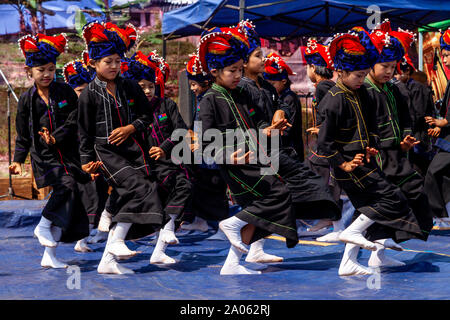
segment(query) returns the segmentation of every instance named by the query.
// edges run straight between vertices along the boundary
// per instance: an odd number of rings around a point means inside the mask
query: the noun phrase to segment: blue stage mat
[[[148,261],[155,245],[149,244],[151,237],[126,242],[131,249],[143,251],[140,255],[121,263],[135,270],[136,274],[124,276],[118,275],[100,275],[95,271],[104,249],[104,243],[90,245],[94,253],[76,253],[73,249],[74,244],[61,244],[57,249],[57,255],[62,261],[80,268],[80,289],[69,289],[71,275],[64,269],[44,269],[39,266],[43,249],[32,235],[33,229],[39,220],[44,201],[1,201],[0,206],[0,299],[156,299],[232,300],[265,299],[270,300],[331,299],[450,299],[450,231],[433,232],[428,242],[412,240],[402,244],[408,251],[399,252],[388,250],[387,254],[406,263],[404,267],[385,269],[379,277],[367,276],[339,277],[337,273],[344,246],[339,244],[325,246],[313,241],[304,241],[293,249],[287,249],[284,242],[278,236],[266,241],[265,251],[285,257],[285,262],[269,265],[261,275],[219,276],[220,269],[227,255],[229,246],[228,241],[204,240],[213,233],[190,232],[177,234],[181,244],[168,247],[166,254],[179,260],[178,264],[166,268],[150,265]],[[363,249],[359,261],[365,266],[371,253]],[[247,267],[261,270],[266,266],[242,262]]]

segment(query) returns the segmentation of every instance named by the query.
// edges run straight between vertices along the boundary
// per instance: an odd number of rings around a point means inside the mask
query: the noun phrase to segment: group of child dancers
[[[220,275],[262,273],[240,265],[241,256],[247,254],[246,261],[262,263],[282,262],[283,258],[264,252],[264,238],[272,234],[285,236],[287,248],[298,245],[297,220],[318,220],[334,226],[334,231],[322,241],[340,241],[346,244],[339,270],[341,276],[373,274],[373,267],[405,265],[385,254],[385,248],[402,251],[399,243],[412,239],[427,240],[433,225],[433,217],[450,223],[445,205],[450,201],[450,142],[449,115],[450,85],[446,90],[440,118],[424,112],[427,91],[407,77],[414,68],[407,54],[414,39],[414,33],[402,29],[392,30],[388,20],[369,32],[360,27],[335,35],[327,47],[310,38],[304,53],[308,76],[315,85],[314,124],[307,132],[317,136],[317,145],[305,158],[302,136],[302,111],[298,96],[290,89],[292,70],[276,52],[264,57],[259,37],[252,22],[242,20],[237,26],[209,29],[202,34],[197,50],[186,64],[186,72],[197,103],[192,113],[193,123],[186,126],[174,101],[164,97],[164,87],[170,72],[168,64],[154,52],[146,54],[138,50],[129,58],[125,55],[137,41],[137,33],[132,24],[122,28],[112,23],[91,22],[84,27],[82,35],[87,47],[81,58],[63,66],[65,83],[55,81],[56,60],[68,44],[65,36],[27,35],[18,41],[26,62],[26,72],[35,84],[20,97],[16,121],[17,134],[14,160],[9,169],[12,174],[21,174],[28,152],[38,188],[52,186],[53,190],[34,233],[45,250],[41,262],[41,267],[66,268],[66,264],[57,259],[55,252],[58,242],[76,242],[75,251],[88,252],[87,238],[94,226],[99,229],[91,242],[99,241],[107,234],[105,249],[97,269],[100,274],[133,274],[132,270],[118,262],[140,253],[128,248],[124,240],[137,239],[156,233],[157,240],[149,263],[167,265],[178,262],[165,254],[166,246],[179,244],[175,232],[178,228],[207,230],[206,220],[216,220],[231,245]],[[209,129],[220,130],[223,148],[202,154],[209,142],[205,138]],[[342,194],[348,198],[355,209],[354,219],[346,229],[342,222]],[[444,64],[450,68],[450,29],[442,33],[440,44]],[[437,153],[432,160],[420,158],[427,146],[419,137],[436,140]],[[360,248],[372,250],[368,267],[359,264],[357,258]],[[178,155],[171,153],[178,144],[186,144],[181,158],[200,161],[175,161]],[[229,217],[229,201],[238,205],[239,212]],[[242,138],[226,139],[230,130],[242,133]],[[186,130],[183,139],[175,141],[173,132]],[[277,158],[277,166],[257,156],[262,153],[270,159]],[[262,142],[275,138],[279,143],[268,145]],[[399,80],[392,82],[395,72]],[[331,80],[336,72],[337,82]]]

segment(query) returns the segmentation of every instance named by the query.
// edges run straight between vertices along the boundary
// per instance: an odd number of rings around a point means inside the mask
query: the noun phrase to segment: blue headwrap
[[[334,63],[334,67],[336,70],[357,71],[371,68],[375,63],[372,56],[361,43],[359,38],[356,33],[351,34],[347,33],[348,34],[337,34],[330,44],[330,54]]]
[[[130,58],[123,58],[122,69],[122,74],[124,78],[131,79],[138,81],[143,80],[147,80],[154,83],[156,82],[156,70],[157,66],[148,60],[147,56],[145,56],[142,52],[138,51]]]
[[[450,51],[450,28],[443,32],[441,31],[440,43],[441,49],[441,50],[445,50]]]
[[[202,33],[199,45],[198,54],[202,68],[206,72],[212,69],[222,69],[237,62],[242,59],[245,60],[247,56],[249,46],[248,41],[244,35],[238,30],[234,28],[218,28],[216,27]]]
[[[25,64],[29,67],[34,67],[46,64],[50,62],[56,64],[56,60],[59,55],[64,52],[67,42],[65,34],[61,34],[57,36],[49,36],[42,34],[38,34],[35,36],[27,35],[23,37],[18,40],[19,46],[26,60]]]
[[[78,87],[86,83],[90,83],[94,79],[96,75],[95,71],[89,68],[80,60],[75,60],[64,65],[63,69],[63,73],[66,84],[67,83],[73,88]]]
[[[88,24],[83,27],[83,37],[87,45],[90,59],[96,60],[110,55],[117,54],[123,58],[125,52],[129,50],[134,44],[137,38],[137,34],[135,28],[130,24],[124,29],[118,27],[114,24],[109,22],[105,23],[101,23],[96,21]]]
[[[247,56],[249,57],[254,50],[259,47],[261,47],[261,41],[259,36],[256,32],[255,30],[255,26],[248,20],[244,20],[240,21],[237,28],[243,31],[245,35],[247,38],[249,45]]]

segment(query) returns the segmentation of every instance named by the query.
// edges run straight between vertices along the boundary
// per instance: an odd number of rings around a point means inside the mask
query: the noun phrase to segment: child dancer
[[[157,243],[149,263],[160,264],[171,264],[177,261],[167,256],[165,250],[168,244],[178,244],[179,242],[175,235],[175,218],[180,218],[186,207],[190,206],[191,194],[191,185],[186,171],[182,166],[174,164],[171,159],[171,150],[175,144],[171,139],[172,132],[178,129],[187,129],[175,103],[170,99],[164,97],[164,89],[160,90],[161,97],[155,97],[155,85],[164,86],[164,77],[158,66],[147,58],[141,51],[137,51],[130,59],[125,58],[122,63],[122,74],[124,78],[138,81],[152,107],[152,121],[147,133],[147,137],[150,149],[149,154],[153,161],[152,171],[156,174],[156,178],[159,183],[159,194],[164,200],[164,211],[171,219],[159,233]]]
[[[243,209],[235,215],[220,222],[219,226],[227,236],[231,243],[231,247],[224,265],[221,270],[221,274],[246,274],[259,273],[239,265],[239,261],[243,253],[247,254],[248,250],[244,244],[256,241],[272,233],[276,233],[286,237],[287,247],[294,247],[298,241],[295,225],[295,219],[291,206],[290,192],[276,175],[270,175],[260,171],[264,168],[260,161],[253,158],[252,152],[258,145],[258,138],[250,134],[242,145],[235,141],[228,146],[223,135],[224,152],[217,152],[214,156],[219,165],[224,178],[237,202]],[[264,120],[259,117],[259,113],[252,109],[255,103],[250,100],[248,95],[242,93],[237,87],[242,75],[243,62],[248,50],[248,42],[237,30],[229,28],[225,31],[218,28],[213,28],[204,33],[200,41],[199,54],[202,70],[206,72],[211,72],[214,82],[211,89],[207,91],[200,104],[200,117],[203,133],[213,128],[218,129],[224,134],[230,130],[236,129],[245,132],[252,128],[256,129],[265,127],[264,132],[268,135],[272,134],[274,129],[285,129],[286,120],[281,120],[270,126],[264,125]],[[236,144],[239,144],[237,152]],[[269,171],[272,167],[266,167]]]
[[[158,196],[156,183],[151,177],[149,164],[150,160],[146,151],[146,145],[142,135],[150,124],[149,114],[153,109],[141,88],[135,81],[119,78],[121,59],[127,50],[134,45],[137,36],[134,28],[129,24],[124,30],[111,23],[92,22],[83,28],[83,37],[87,45],[90,59],[90,64],[96,71],[96,77],[81,94],[78,101],[79,109],[78,121],[79,125],[81,160],[85,165],[97,160],[101,161],[106,180],[114,189],[117,195],[115,202],[116,211],[112,220],[116,224],[110,231],[103,256],[97,269],[99,273],[109,273],[116,274],[133,273],[133,271],[118,264],[116,258],[126,258],[137,254],[125,245],[125,239],[136,239],[150,234],[160,229],[169,220],[165,215]]]
[[[301,143],[301,155],[298,154],[300,143],[295,141],[302,141],[300,115],[302,110],[297,110],[295,104],[287,104],[279,100],[278,94],[273,86],[261,77],[264,71],[264,60],[261,54],[260,40],[254,29],[253,25],[247,21],[242,21],[238,26],[237,30],[246,37],[250,45],[244,65],[244,76],[238,87],[252,98],[256,107],[260,107],[254,112],[259,112],[269,124],[284,119],[288,121],[287,129],[281,133],[280,146],[279,150],[269,150],[273,156],[278,155],[280,167],[279,174],[286,183],[291,193],[293,206],[297,219],[318,219],[327,218],[336,219],[340,218],[340,208],[332,197],[325,182],[321,177],[313,172],[300,161],[303,157],[303,144]],[[266,256],[262,250],[262,241],[253,243],[256,254],[253,254],[252,247],[246,261],[257,262],[276,262],[282,258],[274,256]],[[271,71],[287,74],[286,65],[279,57],[274,55],[268,62]],[[259,89],[258,84],[264,89]],[[300,136],[296,135],[300,132]]]
[[[29,152],[36,182],[38,189],[50,185],[53,190],[51,196],[42,212],[42,218],[33,232],[45,249],[41,262],[41,267],[58,268],[66,268],[68,265],[56,259],[55,250],[59,241],[66,242],[71,242],[84,238],[89,235],[88,221],[81,197],[79,183],[88,183],[92,177],[81,170],[78,150],[76,118],[77,96],[71,87],[67,84],[54,81],[57,57],[64,51],[66,44],[66,39],[64,35],[52,36],[39,34],[35,36],[27,35],[19,40],[19,46],[26,59],[26,72],[34,81],[34,85],[20,96],[16,121],[17,134],[14,161],[9,168],[11,174],[22,174],[22,166]]]
[[[435,145],[440,149],[432,161],[428,169],[425,179],[425,184],[424,191],[428,198],[434,216],[441,220],[441,227],[450,228],[450,212],[446,209],[446,205],[450,202],[450,114],[449,110],[450,104],[450,80],[447,85],[443,100],[443,104],[441,110],[442,119],[438,119],[431,117],[425,117],[427,124],[433,127],[428,130],[428,134],[438,137]],[[450,28],[444,32],[441,32],[441,36],[440,41],[442,60],[446,67],[450,69]]]
[[[202,72],[197,54],[192,54],[186,65],[186,70],[190,88],[196,96],[196,104],[193,113],[193,124],[189,129],[194,140],[190,147],[194,155],[201,158],[197,163],[201,162],[201,164],[195,164],[191,165],[193,175],[192,179],[193,183],[193,196],[191,209],[195,217],[190,224],[183,223],[180,229],[189,230],[199,230],[203,232],[208,231],[208,227],[207,220],[221,221],[229,216],[229,208],[228,199],[226,194],[227,186],[220,174],[219,166],[213,162],[208,164],[203,160],[202,155],[196,152],[199,148],[197,135],[200,134],[198,125],[199,117],[199,105],[204,95],[211,86],[211,78],[209,74]],[[219,234],[224,234],[219,230]]]
[[[103,178],[99,176],[96,180],[86,184],[82,190],[86,200],[84,205],[88,214],[89,222],[89,232],[98,225],[100,215],[104,209],[108,194],[108,186]],[[88,54],[85,50],[83,53],[83,60],[77,60],[67,63],[63,68],[64,81],[74,89],[75,93],[79,96],[84,88],[95,78],[95,73],[87,67],[87,59]],[[89,238],[83,238],[76,243],[74,250],[78,252],[92,252],[92,250],[87,244]],[[96,236],[96,241],[100,240],[101,235],[108,235],[103,232],[98,232]]]
[[[408,106],[397,86],[388,81],[392,78],[398,62],[404,55],[415,37],[412,33],[400,30],[395,32],[390,29],[390,24],[387,20],[371,33],[370,41],[364,41],[365,46],[374,45],[379,54],[375,64],[371,69],[365,80],[365,85],[371,101],[371,105],[375,110],[378,129],[380,140],[377,158],[378,164],[389,182],[399,187],[407,199],[409,205],[413,211],[423,234],[421,240],[426,240],[432,227],[432,219],[427,197],[423,192],[423,178],[413,167],[406,153],[419,142],[412,136],[411,123]],[[368,265],[372,267],[387,266],[401,266],[405,263],[385,257],[383,246],[377,244],[377,251],[372,254]],[[367,33],[363,30],[358,31],[362,37],[367,38]]]
[[[377,59],[377,52],[369,51],[362,45],[357,33],[350,34],[337,34],[330,45],[330,54],[339,75],[336,85],[327,93],[320,103],[319,107],[324,117],[318,136],[318,155],[327,158],[333,170],[334,177],[347,194],[359,215],[353,223],[339,235],[339,239],[347,243],[339,270],[339,275],[343,276],[374,273],[371,269],[358,264],[357,257],[360,246],[373,251],[377,249],[376,243],[395,248],[396,244],[381,239],[391,238],[398,242],[407,240],[413,237],[421,237],[422,233],[416,219],[408,205],[407,200],[399,188],[388,182],[379,168],[371,157],[377,153],[377,127],[375,119],[375,110],[371,106],[367,91],[363,85],[365,77]],[[370,231],[375,243],[366,239],[363,234],[366,230]]]
[[[317,42],[316,40],[309,38],[305,50],[304,55],[307,65],[307,74],[311,82],[313,82],[315,87],[315,91],[312,108],[313,116],[313,127],[307,129],[306,132],[312,135],[317,135],[323,120],[318,107],[322,99],[326,94],[336,83],[332,80],[334,71],[329,51],[329,47]],[[313,171],[321,176],[327,182],[334,199],[339,202],[341,196],[341,189],[335,180],[330,177],[330,167],[328,162],[325,158],[317,156],[317,145],[315,149],[311,149],[307,157],[307,164]],[[332,223],[333,227],[333,232],[318,238],[317,241],[330,242],[338,241],[339,234],[345,227],[342,217],[340,220],[332,221],[325,219],[320,222],[311,228],[311,231],[315,230],[318,231],[320,227],[326,227]],[[348,197],[343,198],[348,202]]]

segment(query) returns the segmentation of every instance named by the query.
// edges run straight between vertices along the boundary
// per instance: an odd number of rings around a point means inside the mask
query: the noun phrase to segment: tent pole
[[[166,43],[166,39],[167,38],[163,37],[162,52],[162,56],[165,60],[166,58],[166,50],[167,52]]]
[[[420,31],[418,37],[419,42],[418,47],[419,47],[418,54],[418,69],[421,71],[423,71],[423,33],[421,32]]]
[[[244,19],[244,15],[246,4],[245,5],[245,0],[239,0],[239,21],[245,20]]]

